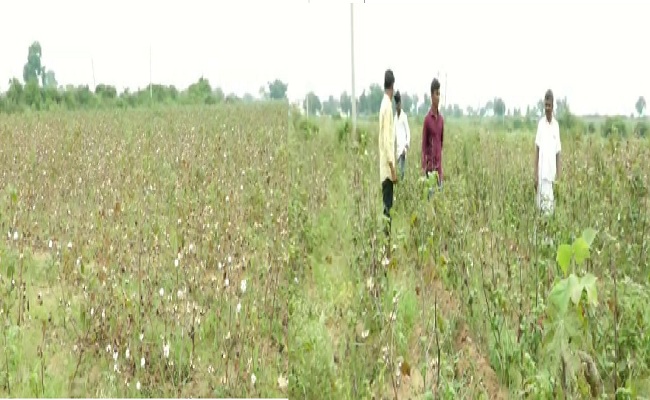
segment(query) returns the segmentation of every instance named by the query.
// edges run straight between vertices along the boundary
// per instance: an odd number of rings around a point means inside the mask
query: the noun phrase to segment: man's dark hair
[[[431,84],[431,93],[433,93],[435,91],[439,90],[441,85],[440,84],[439,80],[436,78],[434,78]]]
[[[392,89],[395,81],[394,75],[392,70],[388,69],[385,73],[384,82],[384,90]]]
[[[552,103],[554,99],[554,97],[553,93],[551,89],[548,89],[545,94],[544,101],[549,101]]]
[[[396,91],[395,95],[394,93],[394,99],[396,104],[402,103],[401,102],[401,95],[399,91]]]

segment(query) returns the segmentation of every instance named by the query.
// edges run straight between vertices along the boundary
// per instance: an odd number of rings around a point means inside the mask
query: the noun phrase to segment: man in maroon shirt
[[[431,109],[425,117],[423,125],[422,144],[422,168],[425,175],[428,179],[432,172],[437,172],[438,178],[438,186],[441,191],[442,187],[443,176],[442,165],[442,154],[444,131],[444,118],[439,112],[440,88],[440,83],[437,78],[434,78],[431,84]],[[434,194],[434,187],[429,190],[429,199]]]

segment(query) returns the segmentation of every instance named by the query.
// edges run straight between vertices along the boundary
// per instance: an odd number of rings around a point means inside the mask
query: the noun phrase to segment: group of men
[[[395,76],[389,68],[384,75],[384,92],[379,115],[379,167],[384,207],[384,214],[388,220],[386,232],[390,236],[392,221],[390,212],[393,205],[394,187],[398,180],[398,167],[399,169],[399,179],[404,179],[406,158],[410,145],[410,130],[407,116],[401,106],[401,97],[399,91],[394,93]],[[549,89],[544,96],[545,114],[538,122],[536,137],[535,166],[534,184],[536,195],[536,205],[543,214],[548,215],[554,211],[554,185],[560,174],[560,161],[561,143],[558,123],[553,114],[554,95]],[[442,191],[443,181],[442,154],[444,138],[444,117],[439,113],[440,81],[434,78],[430,86],[431,106],[423,121],[421,166],[423,175],[428,179],[432,173],[437,173],[437,189]],[[396,115],[393,114],[393,98],[396,104]],[[435,188],[430,188],[429,199],[434,194]]]

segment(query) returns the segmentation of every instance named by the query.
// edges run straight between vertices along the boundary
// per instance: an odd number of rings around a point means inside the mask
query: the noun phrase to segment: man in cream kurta
[[[385,231],[388,236],[390,236],[392,221],[390,213],[393,203],[393,186],[397,181],[397,177],[395,169],[395,140],[394,125],[392,105],[393,90],[395,79],[392,71],[388,69],[385,73],[384,84],[384,96],[380,107],[379,120],[379,163],[380,181],[382,185],[382,189],[384,208],[384,214],[388,219],[388,223]]]

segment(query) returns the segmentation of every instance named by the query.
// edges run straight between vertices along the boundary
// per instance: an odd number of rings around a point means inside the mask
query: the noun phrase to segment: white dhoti
[[[554,209],[554,199],[553,182],[548,180],[540,180],[537,192],[536,199],[537,206],[543,215],[549,215],[553,213]]]

